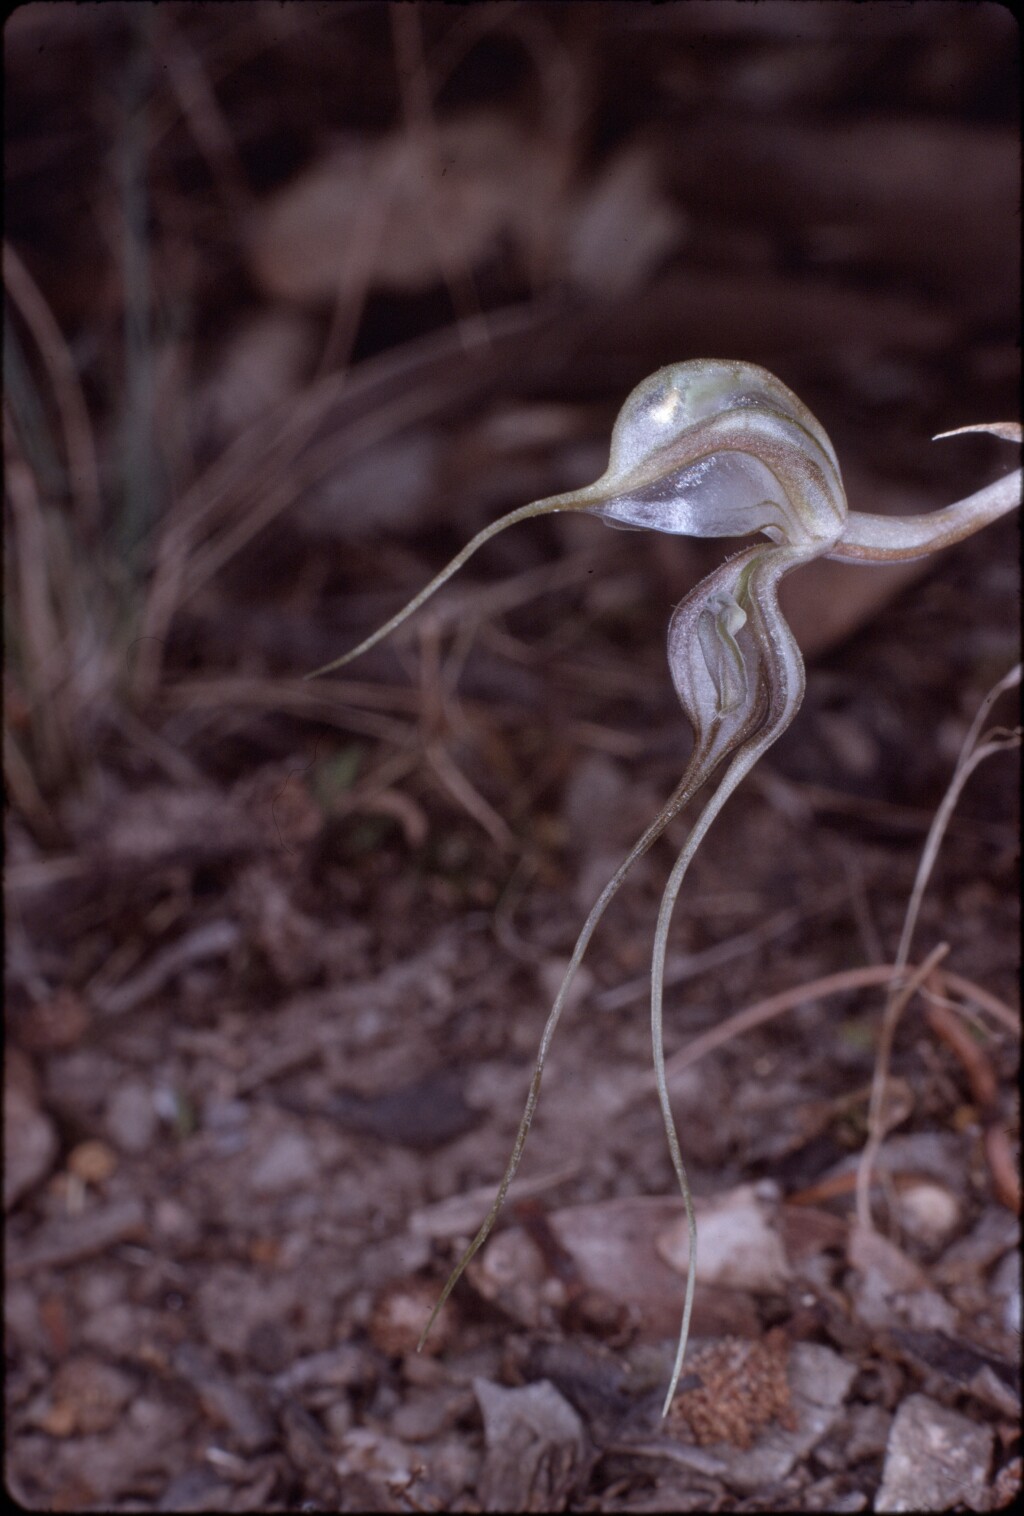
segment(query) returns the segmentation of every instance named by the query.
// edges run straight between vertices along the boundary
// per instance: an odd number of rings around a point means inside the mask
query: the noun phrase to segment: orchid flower
[[[696,821],[667,881],[655,930],[651,978],[651,1020],[654,1064],[664,1129],[689,1224],[690,1248],[682,1324],[663,1414],[667,1413],[679,1382],[693,1304],[697,1241],[694,1209],[667,1090],[662,1029],[663,984],[668,933],[675,902],[691,859],[729,795],[792,721],[802,701],[806,679],[800,650],[780,610],[777,585],[785,574],[821,556],[865,565],[921,557],[960,540],[1014,508],[1021,496],[1020,470],[944,510],[903,519],[849,512],[835,452],[823,427],[791,391],[764,368],[745,362],[697,360],[661,368],[628,395],[613,428],[608,469],[593,485],[526,504],[483,529],[398,614],[349,653],[316,671],[319,675],[349,663],[396,629],[493,536],[519,521],[559,511],[582,511],[615,525],[697,537],[764,536],[705,577],[676,608],[668,630],[668,660],[677,695],[695,731],[692,753],[677,787],[601,892],[583,926],[542,1035],[521,1124],[492,1208],[447,1283],[421,1337],[421,1344],[463,1270],[488,1237],[518,1167],[538,1098],[545,1060],[573,980],[597,924],[630,869],[713,774],[726,767]],[[991,432],[1019,442],[1020,426],[1004,423],[957,430]]]

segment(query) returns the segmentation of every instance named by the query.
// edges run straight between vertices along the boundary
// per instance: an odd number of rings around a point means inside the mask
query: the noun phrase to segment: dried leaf
[[[566,274],[583,289],[606,298],[620,297],[641,285],[663,257],[682,240],[686,222],[658,186],[653,155],[647,147],[639,144],[621,150],[609,161],[566,218],[567,233]]]
[[[479,1493],[485,1512],[557,1512],[565,1509],[574,1493],[583,1487],[594,1459],[577,1413],[550,1382],[542,1380],[522,1388],[509,1390],[483,1379],[475,1379],[474,1387],[484,1419],[486,1452]]]
[[[697,1268],[697,1282],[765,1294],[784,1294],[792,1274],[782,1239],[776,1227],[777,1207],[759,1186],[742,1185],[726,1194],[704,1202],[698,1209],[700,1240]],[[689,1245],[685,1222],[681,1219],[659,1236],[657,1244],[659,1255],[682,1275],[689,1266]]]
[[[459,268],[470,269],[497,248],[503,234],[517,226],[530,155],[528,142],[505,115],[482,112],[437,122],[430,156],[403,131],[374,140],[350,139],[320,159],[258,209],[249,231],[249,255],[256,279],[267,294],[300,303],[353,297],[366,286],[412,292],[440,282],[442,258]],[[436,162],[437,177],[429,177]]]

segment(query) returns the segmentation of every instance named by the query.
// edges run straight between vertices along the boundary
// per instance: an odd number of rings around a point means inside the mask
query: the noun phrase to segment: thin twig
[[[905,962],[908,956],[924,893],[950,818],[964,786],[976,767],[990,755],[1020,746],[1021,732],[991,733],[981,746],[977,745],[983,722],[996,698],[1007,690],[1020,684],[1022,667],[1018,664],[989,691],[973,721],[961,750],[954,774],[935,816],[923,849],[905,918],[896,957],[896,962]]]
[[[101,499],[98,463],[92,426],[74,361],[60,328],[39,288],[12,247],[6,241],[3,246],[3,276],[7,291],[30,331],[49,374],[63,429],[71,494],[76,503],[76,519],[84,540],[94,541],[100,525]]]
[[[964,999],[987,1011],[1013,1035],[1019,1038],[1021,1034],[1021,1022],[1020,1013],[986,989],[944,967],[942,973],[942,977],[948,986]]]
[[[94,983],[87,990],[89,1000],[102,1015],[114,1017],[124,1014],[155,995],[174,977],[197,962],[203,962],[228,955],[241,939],[241,930],[236,922],[225,919],[205,923],[154,954],[140,971],[118,985],[108,986]]]
[[[14,522],[11,544],[18,595],[18,624],[23,640],[23,667],[38,743],[36,759],[40,774],[47,784],[73,771],[75,758],[73,734],[74,712],[68,708],[75,692],[68,682],[67,641],[62,635],[53,603],[49,536],[34,474],[25,460],[18,453],[9,429],[5,427],[7,450],[6,485]]]
[[[926,1017],[933,1032],[951,1048],[965,1070],[974,1103],[978,1108],[984,1131],[984,1147],[996,1193],[1001,1202],[1017,1215],[1021,1209],[1021,1191],[1019,1166],[1013,1159],[1010,1138],[998,1109],[998,1085],[995,1071],[983,1047],[952,1013],[952,1008],[941,994],[943,974],[938,970],[933,977],[937,993],[926,997]]]
[[[503,819],[476,789],[458,767],[444,746],[439,742],[432,742],[425,749],[426,759],[444,788],[486,833],[502,852],[514,851],[516,844],[515,837]]]
[[[666,988],[674,986],[711,971],[785,934],[808,921],[830,913],[849,898],[848,888],[840,887],[823,895],[813,908],[790,907],[770,917],[758,926],[696,953],[671,957],[666,964],[664,981]],[[617,1011],[645,997],[649,992],[649,976],[644,976],[599,993],[594,998],[594,1003],[601,1012]]]
[[[1020,683],[1022,666],[1017,665],[993,686],[984,698],[963,742],[953,775],[935,815],[923,848],[904,921],[895,963],[901,967],[907,962],[922,900],[949,822],[964,786],[978,765],[993,754],[1021,746],[1021,732],[991,731],[985,739],[980,737],[981,729],[992,705],[1001,694]],[[906,996],[891,990],[883,1015],[868,1120],[868,1138],[860,1161],[857,1192],[858,1218],[862,1226],[871,1228],[870,1191],[871,1169],[884,1136],[883,1128],[885,1093],[896,1029]]]
[[[525,336],[542,331],[561,308],[557,302],[535,302],[488,315],[490,349],[455,369],[450,361],[462,344],[448,329],[361,363],[352,373],[330,373],[309,385],[298,397],[290,396],[252,424],[191,484],[169,515],[159,543],[141,630],[143,637],[132,684],[140,698],[150,698],[159,683],[164,648],[177,608],[236,552],[311,485],[338,465],[417,421],[437,413],[461,395],[479,387],[483,378],[498,376]],[[221,523],[225,540],[213,543],[213,556],[193,564],[198,547]],[[320,428],[331,422],[330,434],[313,458],[297,462]],[[253,500],[254,481],[261,493]]]
[[[245,715],[247,711],[281,710],[300,718],[319,722],[389,743],[401,749],[419,745],[415,727],[373,712],[352,707],[333,698],[333,689],[325,687],[318,691],[309,686],[281,683],[280,696],[276,702],[270,697],[275,681],[246,681],[241,679],[184,680],[163,690],[160,701],[169,708],[178,710],[190,718],[221,723],[232,713]]]
[[[163,30],[159,40],[158,49],[173,96],[199,150],[220,190],[227,211],[233,221],[238,222],[250,211],[253,198],[229,125],[217,98],[205,56],[194,51],[183,29],[174,21],[173,14],[164,9],[161,15]]]
[[[666,1073],[669,1083],[717,1049],[792,1009],[836,994],[888,985],[901,978],[906,971],[892,963],[859,967],[831,974],[760,1000],[730,1016],[716,1026],[697,1036],[666,1061]],[[944,968],[943,977],[957,993],[985,1008],[1010,1030],[1020,1035],[1019,1019],[1008,1006],[974,984]],[[639,1076],[630,1092],[629,1102],[644,1097],[656,1088],[653,1071]]]
[[[53,813],[40,790],[32,767],[6,723],[3,732],[3,771],[9,798],[14,808],[28,825],[38,841],[53,846],[59,835],[59,830]]]
[[[437,211],[437,184],[440,166],[430,89],[424,57],[421,14],[412,6],[394,5],[388,8],[396,58],[396,70],[406,135],[405,171],[414,191],[419,190],[419,206],[435,251],[438,266],[455,310],[458,334],[466,349],[487,338],[487,329],[478,295],[469,269],[461,265],[454,252],[448,229]]]

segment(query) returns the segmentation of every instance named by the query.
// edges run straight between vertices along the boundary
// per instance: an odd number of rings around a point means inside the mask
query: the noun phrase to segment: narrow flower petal
[[[1022,472],[1018,469],[951,506],[933,512],[903,517],[888,517],[850,511],[842,538],[827,555],[834,560],[852,563],[871,564],[890,563],[921,558],[959,542],[1019,506],[1022,495]]]

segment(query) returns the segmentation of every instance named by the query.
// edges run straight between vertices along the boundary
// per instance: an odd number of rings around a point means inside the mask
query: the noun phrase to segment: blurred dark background
[[[982,437],[930,446],[935,430],[1015,413],[1018,386],[1017,27],[1002,5],[924,4],[437,6],[22,6],[6,28],[7,395],[11,437],[55,515],[64,558],[88,557],[91,649],[67,606],[69,647],[31,672],[41,703],[60,705],[67,749],[78,721],[99,735],[112,685],[127,676],[136,702],[155,698],[164,667],[234,667],[244,650],[271,673],[321,664],[497,512],[601,472],[611,420],[628,389],[657,366],[696,355],[751,358],[779,373],[818,414],[839,448],[853,508],[900,511],[944,504],[1008,465],[1007,448]],[[822,569],[791,590],[793,623],[810,653],[846,634],[887,591],[887,577]],[[616,556],[622,543],[576,523],[547,522],[494,546],[475,572],[496,577],[577,539]],[[657,541],[633,547],[634,565],[667,600],[713,562],[720,548]],[[33,723],[26,763],[63,782],[76,763]],[[385,649],[364,670],[394,666]]]
[[[732,545],[618,535],[591,521],[550,517],[501,536],[403,633],[328,681],[301,680],[388,617],[482,525],[508,509],[599,476],[615,414],[631,387],[662,364],[704,356],[762,362],[808,403],[835,442],[853,509],[902,513],[943,507],[1016,465],[1011,446],[982,435],[932,443],[934,432],[1019,414],[1019,29],[1008,7],[975,3],[353,4],[22,4],[5,24],[5,776],[7,781],[10,1299],[9,1476],[28,1505],[250,1509],[269,1499],[339,1509],[408,1509],[392,1455],[403,1437],[430,1466],[426,1503],[480,1501],[478,1413],[457,1399],[475,1374],[509,1382],[504,1297],[471,1295],[441,1366],[424,1368],[388,1337],[388,1290],[410,1288],[418,1324],[453,1246],[408,1229],[416,1208],[491,1181],[502,1168],[545,1004],[590,900],[678,778],[689,742],[664,661],[670,608]],[[675,1000],[670,1041],[771,990],[893,954],[923,838],[979,700],[1019,655],[1018,528],[1006,520],[936,560],[882,572],[816,564],[787,583],[787,609],[810,662],[806,708],[709,839],[675,926],[675,952],[741,939],[786,907],[804,926]],[[876,1019],[836,1049],[811,1016],[783,1035],[784,1068],[767,1033],[686,1098],[698,1191],[777,1174],[793,1114],[869,1079]],[[530,1148],[577,1167],[550,1187],[566,1203],[672,1191],[656,1110],[602,1105],[611,1070],[646,1066],[642,984],[626,1017],[574,1023]],[[1017,956],[1014,764],[1000,757],[964,793],[922,923],[960,972],[1012,996]],[[596,939],[582,996],[600,1007],[646,972],[653,916],[681,822],[637,872]],[[898,1046],[924,1136],[952,1124],[957,1081],[910,1037]],[[638,1509],[643,1478],[627,1460],[579,1484],[595,1509]],[[841,1153],[827,1120],[812,1150],[794,1137],[790,1189],[817,1183]],[[444,1462],[414,1409],[452,1394]],[[778,1107],[750,1107],[756,1052],[776,1071]],[[965,1226],[988,1212],[982,1161],[962,1202]],[[288,1366],[330,1349],[336,1358],[292,1383]],[[228,1450],[220,1464],[203,1451],[212,1426]],[[873,1501],[879,1460],[856,1475]]]

